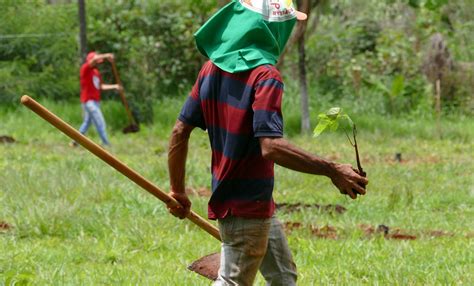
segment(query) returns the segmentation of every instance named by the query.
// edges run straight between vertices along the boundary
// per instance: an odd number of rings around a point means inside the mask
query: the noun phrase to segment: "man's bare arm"
[[[194,127],[177,120],[173,129],[169,143],[168,156],[168,165],[171,189],[170,194],[184,207],[175,209],[170,209],[170,212],[174,215],[184,219],[190,212],[191,203],[185,193],[185,168],[188,149],[188,144],[190,135]]]
[[[355,172],[350,164],[340,164],[318,157],[295,146],[283,138],[263,137],[259,139],[262,151],[262,156],[266,159],[270,160],[281,166],[300,172],[318,175],[323,175],[329,177],[335,186],[339,189],[341,193],[348,194],[351,198],[356,199],[356,194],[352,191],[355,190],[361,194],[365,194],[365,189],[358,184],[367,185],[369,181]]]

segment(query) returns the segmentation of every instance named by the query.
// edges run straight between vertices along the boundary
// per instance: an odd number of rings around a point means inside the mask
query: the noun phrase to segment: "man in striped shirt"
[[[283,122],[281,110],[283,87],[281,75],[274,65],[291,32],[296,18],[304,20],[306,15],[295,11],[290,1],[267,0],[239,1],[235,0],[219,11],[195,35],[197,45],[202,54],[210,59],[203,66],[193,88],[182,109],[171,136],[168,156],[171,190],[169,194],[182,204],[181,208],[169,209],[175,215],[183,219],[189,212],[191,204],[185,192],[185,167],[189,136],[195,127],[207,130],[212,150],[212,194],[208,206],[208,218],[218,221],[222,241],[221,262],[218,278],[214,285],[252,285],[259,268],[269,285],[296,285],[297,272],[281,224],[274,216],[275,206],[272,196],[274,181],[274,163],[296,171],[329,177],[340,192],[356,199],[356,193],[365,194],[364,188],[360,186],[368,183],[367,179],[354,172],[351,165],[340,164],[323,159],[296,147],[283,138]],[[255,29],[259,31],[256,37],[252,36]]]

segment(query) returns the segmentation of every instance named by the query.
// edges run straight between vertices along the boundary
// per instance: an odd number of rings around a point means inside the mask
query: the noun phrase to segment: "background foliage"
[[[474,71],[474,21],[474,3],[470,0],[383,0],[323,1],[314,8],[307,33],[307,59],[310,93],[310,110],[313,115],[333,104],[349,108],[349,112],[367,112],[399,116],[403,114],[420,114],[432,116],[432,86],[421,70],[429,49],[430,37],[436,33],[443,35],[455,64],[454,70],[443,84],[443,110],[447,113],[473,114]],[[195,49],[193,34],[208,17],[217,10],[217,1],[208,0],[150,1],[128,1],[94,0],[87,3],[88,46],[90,50],[115,53],[126,92],[142,121],[153,121],[152,103],[164,97],[186,95],[204,59]],[[73,1],[38,1],[4,1],[0,7],[0,104],[16,103],[20,94],[28,93],[38,97],[46,97],[56,100],[77,100],[79,91],[78,76],[79,64],[77,3]],[[296,47],[292,47],[282,68],[287,84],[287,101],[298,103],[297,60]],[[287,108],[288,124],[297,129],[298,104]],[[101,69],[107,82],[113,80],[108,65]],[[106,99],[116,95],[105,94]]]

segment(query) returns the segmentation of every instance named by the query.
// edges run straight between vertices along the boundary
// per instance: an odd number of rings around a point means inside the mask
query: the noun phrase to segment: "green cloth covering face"
[[[296,23],[296,17],[282,22],[271,22],[264,20],[261,14],[246,8],[240,3],[234,0],[219,11],[200,28],[195,34],[195,39],[199,51],[216,65],[223,70],[230,73],[235,73],[249,70],[265,64],[275,65],[287,42]]]

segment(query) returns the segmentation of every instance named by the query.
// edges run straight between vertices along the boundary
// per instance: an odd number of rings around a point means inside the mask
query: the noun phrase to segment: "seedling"
[[[356,126],[350,117],[345,113],[344,113],[340,107],[333,107],[326,112],[318,115],[319,120],[317,125],[313,131],[314,137],[317,137],[327,130],[332,131],[336,131],[341,125],[350,144],[354,147],[355,150],[358,172],[360,175],[365,177],[366,173],[361,166],[356,136],[357,136],[357,131]],[[348,133],[348,130],[352,130],[352,140]],[[365,188],[362,184],[361,186]]]

